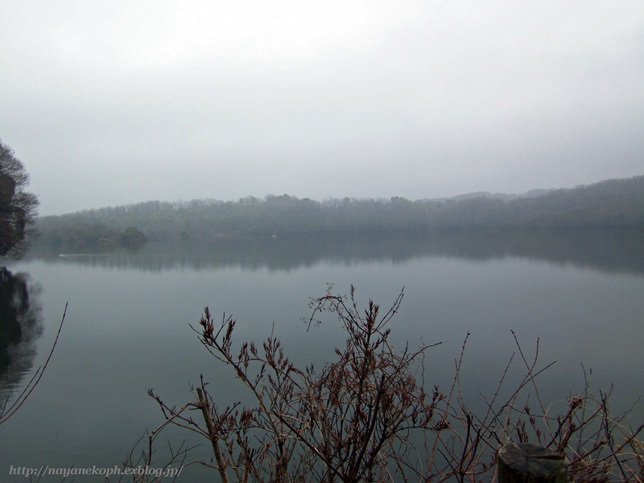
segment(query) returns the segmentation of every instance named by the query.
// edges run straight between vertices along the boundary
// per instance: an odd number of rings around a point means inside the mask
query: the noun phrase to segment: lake
[[[483,406],[478,391],[491,395],[511,354],[516,350],[511,330],[515,331],[525,352],[533,356],[538,338],[540,367],[558,361],[539,380],[543,399],[560,400],[584,387],[584,370],[590,375],[593,389],[612,390],[614,412],[623,411],[644,394],[644,324],[644,233],[628,231],[462,231],[427,234],[275,237],[214,240],[211,244],[150,242],[138,252],[94,253],[32,251],[26,259],[6,264],[11,276],[27,281],[31,327],[16,344],[0,346],[0,396],[15,398],[48,356],[65,306],[69,304],[62,334],[44,377],[21,409],[0,428],[0,480],[25,482],[25,477],[10,473],[12,468],[118,467],[142,435],[163,423],[162,414],[147,392],[150,387],[169,404],[180,406],[193,399],[190,389],[203,373],[217,401],[232,402],[245,397],[233,375],[221,368],[199,343],[189,324],[196,326],[206,305],[216,315],[232,313],[238,321],[235,340],[263,340],[273,330],[293,360],[301,364],[331,360],[334,346],[344,344],[338,321],[330,319],[306,331],[310,297],[322,296],[330,282],[337,293],[347,293],[352,283],[362,306],[371,298],[387,308],[404,286],[405,295],[400,314],[392,322],[392,339],[396,345],[443,342],[428,352],[427,379],[448,389],[465,335],[470,332],[462,373],[464,394],[474,408]],[[159,447],[197,441],[190,433],[170,429],[159,441]],[[180,481],[200,481],[207,473],[193,465],[184,469]],[[644,420],[641,403],[630,415],[633,427]],[[206,445],[191,452],[192,458],[210,458]],[[76,481],[100,481],[95,477],[76,477]],[[163,466],[165,454],[160,449],[158,464]],[[41,481],[62,481],[59,475]]]

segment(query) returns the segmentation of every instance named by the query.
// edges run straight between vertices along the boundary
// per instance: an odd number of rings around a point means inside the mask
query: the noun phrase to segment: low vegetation
[[[136,248],[146,244],[147,238],[141,231],[134,227],[129,227],[122,231],[118,229],[108,228],[100,224],[80,224],[74,226],[50,230],[43,235],[43,241],[50,246],[59,250],[100,249],[129,248]]]
[[[203,346],[218,362],[229,368],[248,389],[251,403],[221,407],[210,394],[203,377],[193,400],[178,408],[167,404],[151,390],[166,420],[148,436],[147,445],[137,461],[131,452],[127,465],[152,465],[155,443],[169,424],[199,433],[212,449],[212,459],[196,462],[210,467],[223,482],[236,481],[274,482],[443,481],[493,481],[497,475],[496,461],[499,450],[509,442],[532,442],[554,451],[555,456],[566,462],[570,480],[584,482],[644,480],[644,448],[638,438],[644,427],[629,428],[626,415],[615,418],[609,410],[609,394],[601,392],[595,397],[586,389],[560,403],[544,404],[539,394],[537,379],[551,366],[538,367],[538,347],[530,361],[517,340],[517,355],[512,356],[495,393],[484,397],[486,409],[481,413],[472,413],[462,395],[459,376],[467,340],[455,365],[454,381],[447,390],[428,384],[424,359],[431,345],[395,349],[390,341],[390,324],[402,304],[403,291],[385,312],[370,300],[365,310],[359,309],[353,287],[348,295],[333,294],[331,286],[325,295],[311,301],[312,316],[305,322],[310,326],[319,322],[320,315],[328,311],[339,319],[346,335],[345,347],[336,348],[334,360],[322,366],[297,367],[284,352],[278,339],[273,334],[261,346],[252,342],[234,343],[236,321],[231,315],[215,320],[207,307],[196,331]],[[522,379],[509,383],[509,368],[516,358],[523,369]],[[173,457],[186,461],[188,450],[175,453]]]

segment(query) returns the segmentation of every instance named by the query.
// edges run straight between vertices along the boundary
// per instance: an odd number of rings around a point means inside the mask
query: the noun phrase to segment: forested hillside
[[[133,226],[152,239],[205,239],[252,234],[321,233],[395,231],[419,231],[443,228],[488,228],[499,227],[577,228],[644,227],[644,175],[627,179],[611,180],[572,189],[551,190],[538,197],[512,199],[507,201],[502,198],[483,194],[479,197],[412,201],[398,197],[387,199],[336,199],[319,202],[307,198],[299,199],[288,195],[268,196],[263,199],[250,197],[235,201],[195,200],[187,202],[167,202],[153,201],[124,206],[91,210],[60,216],[44,217],[37,222],[44,242],[50,242],[63,239],[72,232],[96,232],[101,228],[121,231]]]

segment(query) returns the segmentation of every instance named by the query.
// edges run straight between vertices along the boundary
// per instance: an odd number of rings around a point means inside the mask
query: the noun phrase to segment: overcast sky
[[[0,140],[13,149],[31,176],[30,190],[39,196],[43,215],[152,200],[231,199],[287,193],[302,198],[403,196],[412,199],[452,196],[473,191],[520,193],[533,188],[572,187],[605,179],[644,175],[644,4],[641,0],[625,1],[370,0],[172,1],[0,0]]]

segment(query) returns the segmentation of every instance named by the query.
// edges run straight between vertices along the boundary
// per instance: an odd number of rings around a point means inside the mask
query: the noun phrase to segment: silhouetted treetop
[[[28,184],[29,178],[22,163],[15,156],[11,149],[0,142],[0,257],[8,256],[16,258],[23,254],[27,246],[27,236],[31,233],[29,228],[34,222],[35,211],[38,204],[37,196],[24,191],[24,187]]]

